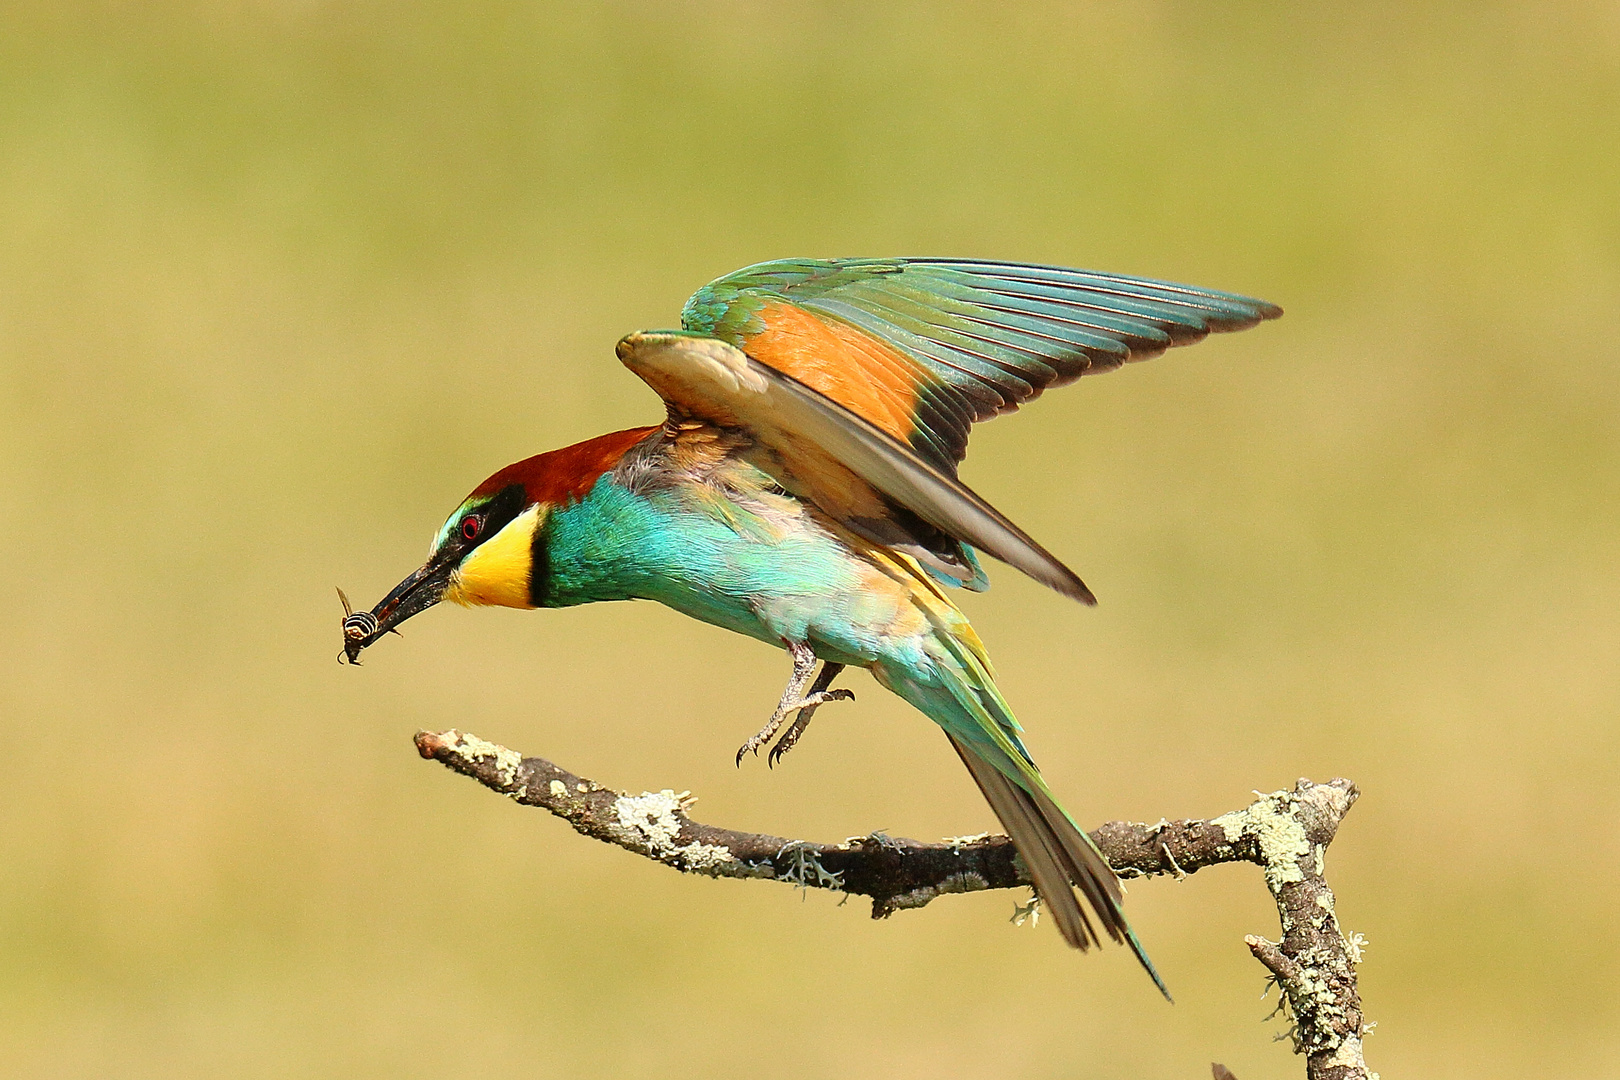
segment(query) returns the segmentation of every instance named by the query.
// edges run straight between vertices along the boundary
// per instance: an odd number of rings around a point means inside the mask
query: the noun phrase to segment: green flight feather
[[[937,379],[937,385],[920,385],[915,447],[933,462],[951,470],[964,457],[970,424],[1019,407],[1052,387],[1194,342],[1211,332],[1240,330],[1282,314],[1276,306],[1240,295],[1157,280],[1039,265],[956,259],[897,258],[820,260],[794,259],[757,264],[709,283],[692,296],[681,313],[685,329],[719,338],[747,352],[747,341],[767,329],[761,314],[770,302],[788,302],[818,318],[850,325],[910,358]]]

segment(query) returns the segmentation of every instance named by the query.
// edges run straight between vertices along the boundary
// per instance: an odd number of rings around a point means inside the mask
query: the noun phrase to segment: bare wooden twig
[[[723,877],[768,879],[870,897],[874,919],[923,905],[942,895],[1032,884],[1008,837],[985,835],[927,843],[876,834],[827,845],[721,828],[693,821],[687,814],[691,796],[669,790],[628,795],[465,732],[417,733],[418,752],[523,804],[541,807],[568,821],[578,832],[687,872]],[[1248,862],[1260,865],[1279,910],[1283,938],[1277,944],[1252,935],[1245,942],[1280,986],[1295,1049],[1307,1057],[1307,1080],[1377,1080],[1365,1067],[1362,1051],[1363,1020],[1354,966],[1360,957],[1360,938],[1342,933],[1323,873],[1323,854],[1359,792],[1342,778],[1321,785],[1301,778],[1292,790],[1261,795],[1247,808],[1209,820],[1189,819],[1148,824],[1108,822],[1090,834],[1120,877],[1186,876],[1218,863]]]

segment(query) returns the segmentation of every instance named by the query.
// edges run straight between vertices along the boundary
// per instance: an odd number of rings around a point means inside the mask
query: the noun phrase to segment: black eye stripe
[[[494,496],[463,517],[455,532],[446,543],[447,547],[458,547],[469,551],[496,534],[521,513],[527,500],[524,487],[520,484],[513,484],[504,488]]]

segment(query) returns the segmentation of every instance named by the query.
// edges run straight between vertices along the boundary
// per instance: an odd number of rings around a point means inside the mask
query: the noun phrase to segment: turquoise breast
[[[872,594],[862,558],[803,510],[761,520],[756,510],[734,502],[718,513],[714,493],[669,485],[645,494],[629,490],[605,476],[581,501],[553,511],[543,531],[547,580],[539,595],[545,605],[560,607],[605,600],[650,599],[706,622],[780,646],[787,640],[810,641],[824,658],[864,665],[893,649],[882,632],[894,623],[896,597]]]

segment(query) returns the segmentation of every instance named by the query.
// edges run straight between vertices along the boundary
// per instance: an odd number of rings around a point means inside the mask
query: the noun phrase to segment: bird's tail
[[[1020,726],[996,686],[984,647],[958,608],[930,580],[917,592],[918,606],[928,612],[934,629],[926,644],[926,672],[915,665],[874,664],[873,675],[941,725],[1020,854],[1046,910],[1068,944],[1082,951],[1102,942],[1087,907],[1110,939],[1128,945],[1166,999],[1170,994],[1127,921],[1121,907],[1122,891],[1117,878],[1093,842],[1057,803],[1021,741]]]
[[[1042,784],[1034,791],[1027,791],[951,735],[953,745],[1017,848],[1035,883],[1035,889],[1066,942],[1082,951],[1102,942],[1074,891],[1077,887],[1113,941],[1127,943],[1162,994],[1170,1000],[1168,990],[1122,912],[1119,881],[1088,836],[1077,827]]]

